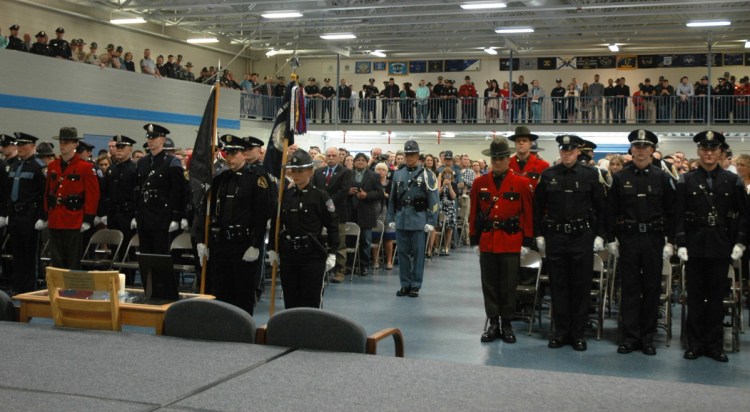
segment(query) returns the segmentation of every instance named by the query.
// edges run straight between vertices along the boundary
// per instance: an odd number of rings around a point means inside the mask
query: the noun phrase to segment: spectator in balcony
[[[579,93],[580,101],[581,119],[583,123],[591,123],[593,119],[590,118],[590,114],[592,103],[592,97],[591,99],[589,84],[586,82],[584,82],[581,89]]]
[[[274,96],[274,88],[272,84],[272,76],[265,76],[264,78],[265,84],[259,88],[259,92],[262,96],[263,112],[263,120],[272,120],[275,113],[274,108],[274,104],[273,100]],[[330,105],[329,107],[329,115],[330,113]],[[325,102],[324,107],[325,109]]]
[[[203,67],[200,72],[200,73],[199,77],[195,80],[195,82],[200,83],[206,83],[207,80],[209,76],[209,73],[207,67]]]
[[[405,82],[403,85],[403,89],[400,93],[400,104],[401,118],[403,123],[414,123],[414,101],[416,97],[416,93],[411,89],[412,84],[409,82]]]
[[[663,79],[656,88],[657,102],[657,123],[669,123],[672,118],[672,112],[674,105],[675,90],[669,83],[668,79]]]
[[[89,53],[87,53],[84,59],[84,63],[94,65],[100,65],[99,55],[97,53],[98,46],[96,42],[92,42],[90,45],[90,49]]]
[[[465,78],[465,83],[460,86],[458,94],[462,103],[462,123],[477,123],[477,101],[478,95],[475,87],[468,74]]]
[[[63,38],[65,32],[64,28],[60,27],[55,30],[56,38],[50,42],[51,54],[54,57],[69,60],[72,58],[72,51],[69,43],[65,40]]]
[[[524,123],[526,122],[527,106],[527,102],[526,98],[528,94],[529,89],[528,85],[524,83],[524,76],[519,76],[518,82],[514,83],[512,90],[513,107],[512,112],[512,122]]]
[[[175,67],[174,59],[174,55],[169,54],[167,58],[167,62],[165,64],[163,61],[163,57],[159,56],[162,60],[162,66],[160,70],[163,77],[174,79],[178,78],[177,77]],[[159,63],[157,60],[157,67]]]
[[[616,84],[613,90],[614,96],[614,100],[613,123],[618,124],[616,123],[622,124],[626,123],[625,113],[630,95],[629,87],[625,83],[624,77],[616,79]]]
[[[0,31],[0,49],[5,49],[8,45],[9,41],[7,37],[2,35],[1,32],[1,28]]]
[[[107,67],[110,67],[116,69],[120,69],[121,65],[119,59],[116,54],[116,50],[114,44],[108,44],[106,51],[108,63]],[[99,60],[103,60],[101,55]]]
[[[542,118],[542,107],[545,95],[544,89],[539,86],[539,81],[535,79],[536,80],[532,80],[531,87],[528,95],[530,100],[531,112],[531,121],[534,123],[540,123]]]
[[[351,121],[349,114],[349,107],[351,95],[351,89],[346,83],[346,79],[341,79],[340,84],[337,90],[338,104],[338,118],[341,123],[350,123]]]
[[[36,34],[36,42],[31,46],[30,51],[32,54],[36,54],[49,57],[52,56],[52,50],[47,42],[47,34],[43,31],[41,31]]]
[[[194,73],[192,72],[193,64],[189,61],[184,67],[182,71],[182,75],[181,80],[185,80],[187,81],[194,82],[196,81]]]
[[[133,60],[133,56],[131,52],[125,52],[124,57],[124,61],[121,67],[125,70],[132,72],[135,72],[135,66]]]
[[[736,87],[735,92],[736,99],[735,106],[735,123],[742,123],[747,124],[750,120],[750,79],[748,76],[744,76],[740,81],[740,86]]]
[[[119,64],[118,68],[123,69],[124,59],[124,55],[123,57],[124,50],[122,46],[117,46],[113,55],[113,57],[117,59],[119,63]]]
[[[99,66],[102,68],[112,68],[111,61],[111,55],[108,53],[104,53],[99,56]]]
[[[179,80],[182,80],[185,72],[184,67],[182,64],[183,59],[182,55],[178,54],[174,63],[174,66],[175,78]]]
[[[676,123],[689,123],[692,117],[691,108],[694,91],[693,85],[689,82],[687,76],[683,76],[680,81],[680,83],[675,91],[677,98],[677,106]]]
[[[222,76],[220,80],[220,83],[222,87],[234,89],[241,90],[241,86],[234,80],[233,75],[229,70],[225,69],[222,73]]]
[[[157,72],[160,74],[160,77],[167,77],[167,70],[164,65],[164,56],[160,54],[157,58],[155,67]]]
[[[30,52],[32,46],[31,35],[28,33],[24,33],[23,38],[23,44],[24,50],[22,51]]]
[[[83,48],[85,44],[83,39],[75,39],[71,42],[71,46],[73,49],[72,56],[72,60],[76,62],[83,63],[85,62],[86,53]]]
[[[571,81],[568,86],[565,96],[566,116],[567,114],[568,123],[575,123],[577,115],[579,94],[574,85]]]
[[[161,77],[160,71],[156,70],[156,66],[155,62],[151,58],[151,53],[150,49],[145,49],[143,58],[140,62],[141,72],[145,74],[152,75],[156,77]]]
[[[647,97],[643,97],[642,94],[644,93],[643,88],[643,84],[639,84],[639,88],[633,93],[632,100],[633,105],[636,117],[636,123],[646,123],[648,119],[648,114],[646,102]]]
[[[10,29],[10,34],[8,38],[8,43],[6,48],[10,50],[23,51],[29,51],[24,48],[23,41],[18,37],[20,26],[15,24],[10,26],[9,31]]]

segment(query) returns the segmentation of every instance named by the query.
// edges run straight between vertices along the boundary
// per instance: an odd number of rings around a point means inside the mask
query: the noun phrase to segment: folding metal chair
[[[657,328],[663,329],[666,333],[666,346],[669,348],[672,336],[672,304],[671,300],[672,288],[672,266],[669,260],[664,259],[661,275],[661,288],[659,308],[659,313],[661,317],[657,322]]]
[[[603,260],[598,254],[594,254],[593,269],[592,288],[590,294],[592,308],[594,308],[596,317],[589,317],[589,321],[597,326],[596,340],[601,340],[603,334],[604,316],[605,300],[607,285],[607,275]]]
[[[376,225],[372,230],[373,233],[379,233],[378,240],[377,242],[373,242],[370,249],[374,249],[378,251],[378,259],[374,264],[378,265],[380,270],[385,270],[385,252],[383,248],[384,244],[383,239],[384,239],[385,227],[384,222],[380,220],[377,220]],[[380,264],[382,260],[382,265]]]
[[[347,249],[346,247],[347,259],[350,254],[354,255],[353,256],[351,271],[351,276],[350,281],[353,281],[353,279],[355,268],[359,267],[358,256],[359,258],[359,248],[361,229],[356,223],[352,222],[346,222],[346,229]],[[348,247],[349,243],[348,240],[353,237],[355,241],[353,247]],[[361,273],[361,267],[359,271]]]
[[[113,267],[114,261],[118,255],[123,239],[123,234],[120,230],[106,229],[101,229],[94,233],[90,239],[88,244],[85,249],[81,261],[81,266],[85,268],[93,268],[108,269]]]

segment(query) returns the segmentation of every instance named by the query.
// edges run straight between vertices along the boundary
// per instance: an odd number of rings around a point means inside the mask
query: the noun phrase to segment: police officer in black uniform
[[[364,122],[367,123],[371,122],[376,123],[377,121],[376,109],[377,103],[377,97],[379,94],[379,89],[375,85],[375,79],[370,77],[369,81],[369,85],[365,85],[365,90],[364,96],[365,100],[363,105],[364,111]]]
[[[62,38],[65,32],[64,28],[60,27],[55,30],[57,38],[50,41],[51,56],[69,60],[72,58],[72,51],[70,45],[67,41]]]
[[[551,90],[550,95],[552,101],[553,111],[553,123],[567,123],[567,114],[565,108],[565,97],[566,89],[562,85],[562,79],[557,77],[556,82],[556,86]]]
[[[619,273],[621,277],[621,337],[617,351],[620,355],[630,353],[634,350],[640,350],[647,355],[655,355],[656,351],[653,340],[657,327],[658,308],[661,291],[661,276],[663,259],[669,260],[674,253],[671,241],[665,244],[665,236],[672,238],[673,234],[672,214],[675,195],[674,179],[651,163],[652,156],[658,143],[658,137],[651,131],[640,129],[628,134],[633,160],[614,176],[607,198],[608,204],[608,247],[611,254],[619,257]]]
[[[135,216],[137,178],[136,165],[132,160],[133,145],[137,142],[128,136],[116,135],[112,139],[115,143],[115,153],[112,159],[112,163],[105,176],[105,184],[102,192],[103,204],[103,216],[101,220],[108,228],[121,231],[123,235],[123,244],[127,245],[136,231],[131,227],[131,223]],[[127,281],[129,285],[133,284],[132,276],[128,276]]]
[[[443,103],[443,115],[444,119],[443,122],[445,123],[447,118],[447,123],[456,123],[458,98],[458,89],[454,85],[456,80],[447,80],[448,84],[447,88],[445,88],[444,96],[446,97]]]
[[[97,178],[99,184],[100,194],[104,193],[105,177],[101,169],[92,157],[95,146],[82,140],[79,140],[76,150],[77,155],[83,160],[91,164]],[[84,251],[94,233],[98,230],[97,226],[98,226],[104,213],[104,196],[100,195],[97,213],[93,223],[89,229],[82,233],[82,249]]]
[[[144,253],[168,254],[170,246],[170,233],[177,231],[184,216],[185,210],[184,173],[180,160],[164,152],[164,144],[169,130],[162,126],[150,123],[145,126],[149,154],[140,159],[136,165],[137,169],[136,210],[136,217],[131,223],[131,227],[137,228],[140,242],[140,251]]]
[[[593,159],[594,159],[594,150],[598,147],[595,143],[588,140],[583,140],[579,148],[580,149],[580,153],[578,157],[578,161],[585,165],[593,166],[598,175],[600,183],[605,186],[605,190],[610,186],[611,182],[611,177],[608,171],[601,168],[595,166]]]
[[[332,100],[336,93],[336,91],[334,87],[330,85],[330,78],[325,78],[324,81],[325,85],[320,89],[320,94],[323,98],[322,105],[322,111],[321,122],[325,124],[326,112],[328,115],[328,122],[332,124]]]
[[[541,253],[546,251],[552,298],[553,313],[555,328],[548,344],[549,348],[560,348],[569,342],[576,351],[584,351],[587,347],[584,335],[588,312],[593,272],[593,252],[603,250],[605,234],[605,210],[606,206],[603,186],[599,182],[597,173],[592,167],[581,164],[577,160],[583,140],[576,135],[560,135],[556,139],[559,144],[561,163],[546,169],[542,174],[534,194],[534,222],[537,246]]]
[[[303,307],[320,307],[321,303],[324,274],[336,265],[336,252],[339,247],[338,219],[334,203],[325,191],[312,186],[313,160],[305,150],[296,150],[285,167],[294,183],[293,188],[285,190],[281,210],[281,229],[278,245],[274,244],[270,245],[269,258],[272,262],[280,260],[281,279],[286,308]],[[327,231],[327,236],[321,235],[324,227]],[[270,225],[275,228],[275,221]]]
[[[46,179],[44,173],[47,165],[35,156],[34,151],[37,137],[21,132],[15,132],[15,141],[18,147],[18,160],[8,169],[7,178],[2,182],[3,199],[7,199],[7,217],[3,223],[7,224],[11,240],[9,244],[13,259],[13,272],[11,286],[14,293],[23,293],[36,290],[36,277],[38,272],[39,254],[39,231],[34,229],[35,224],[39,219],[45,220],[43,204],[43,197]]]
[[[13,24],[15,25],[10,26],[9,31],[10,29],[10,34],[8,37],[9,42],[6,49],[10,50],[23,51],[27,51],[23,42],[18,36],[18,32],[20,28],[18,24]]]
[[[437,123],[443,108],[443,99],[446,94],[447,86],[443,82],[443,77],[439,75],[437,83],[433,86],[432,91],[431,99],[429,103],[430,109],[430,118],[432,123]],[[442,123],[447,123],[447,118],[443,110]]]
[[[694,98],[695,104],[693,112],[695,123],[705,123],[708,116],[708,95],[709,91],[708,76],[704,75],[701,79],[700,83],[694,87]]]
[[[0,134],[0,150],[4,157],[5,162],[10,166],[16,163],[19,159],[17,153],[17,148],[16,144],[15,137],[10,135],[4,134]]]
[[[52,50],[50,46],[46,40],[47,36],[44,31],[41,31],[35,35],[37,41],[31,46],[30,53],[45,56],[52,56]]]
[[[209,215],[211,223],[208,246],[201,243],[197,245],[199,258],[202,262],[204,254],[209,258],[207,271],[213,285],[216,298],[241,308],[252,315],[256,296],[255,289],[258,282],[258,266],[264,262],[261,255],[269,212],[269,182],[264,175],[257,172],[259,168],[251,168],[246,162],[244,152],[251,149],[249,141],[230,134],[226,134],[220,137],[229,167],[214,177],[210,190],[211,200]],[[199,227],[203,225],[202,221],[197,223]],[[206,229],[200,228],[201,233]],[[204,209],[207,202],[203,202]]]
[[[733,103],[734,87],[724,76],[718,79],[719,83],[713,90],[714,123],[729,123],[730,113],[733,107]]]
[[[306,116],[308,121],[312,119],[312,123],[316,123],[317,117],[317,101],[319,97],[320,92],[320,88],[316,85],[315,78],[311,77],[308,80],[308,85],[304,87],[304,92],[307,98],[306,101]]]
[[[693,140],[698,144],[699,167],[680,176],[677,186],[677,194],[675,212],[675,239],[680,259],[685,262],[688,312],[687,319],[687,349],[684,354],[684,358],[692,360],[704,355],[720,362],[727,362],[729,357],[724,353],[722,343],[723,299],[728,290],[727,272],[732,260],[740,260],[745,249],[747,204],[744,185],[741,177],[720,167],[720,147],[726,140],[720,132],[704,131],[694,136]]]

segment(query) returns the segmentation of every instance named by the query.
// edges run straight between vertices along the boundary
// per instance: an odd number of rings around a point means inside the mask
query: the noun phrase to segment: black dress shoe
[[[550,337],[548,344],[548,348],[552,348],[554,349],[563,347],[565,344],[563,339],[558,337],[552,337],[551,339]]]
[[[406,287],[403,287],[397,291],[396,294],[398,296],[404,296],[409,295],[410,291],[410,288]]]
[[[482,334],[481,338],[481,342],[491,342],[501,337],[501,331],[499,325],[496,323],[490,323],[488,329]]]
[[[646,344],[642,346],[641,350],[643,354],[650,356],[653,356],[657,354],[656,349],[654,345],[650,344]]]
[[[578,339],[574,339],[571,344],[574,350],[579,351],[586,351],[587,349],[587,345],[585,340],[580,338]]]
[[[683,357],[689,360],[693,360],[697,359],[700,355],[700,354],[699,350],[688,348],[690,349],[686,350]]]
[[[724,363],[729,361],[728,357],[725,352],[721,351],[714,353],[710,355],[711,358],[718,362],[722,362]]]
[[[409,297],[415,298],[419,296],[419,288],[411,288],[409,292]]]
[[[628,354],[632,352],[633,352],[634,349],[632,345],[628,344],[620,344],[617,349],[617,353],[622,354]]]
[[[507,326],[502,328],[502,334],[501,339],[506,343],[507,343],[511,344],[516,343],[516,338],[513,331],[511,327]]]

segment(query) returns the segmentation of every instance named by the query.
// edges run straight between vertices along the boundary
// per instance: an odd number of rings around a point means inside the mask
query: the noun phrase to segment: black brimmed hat
[[[147,132],[146,137],[150,139],[158,137],[167,137],[165,136],[171,132],[166,128],[157,124],[150,123],[143,126],[144,130]]]
[[[699,133],[694,136],[693,141],[702,147],[719,147],[725,143],[725,138],[722,133],[708,130],[710,131],[704,131]]]
[[[55,140],[66,141],[74,141],[83,140],[83,136],[78,136],[77,129],[74,127],[62,127],[60,130],[59,135],[51,137]]]
[[[230,134],[225,134],[220,137],[220,141],[223,145],[223,150],[228,151],[243,151],[250,148],[250,144],[244,139],[234,135]]]
[[[560,135],[555,138],[557,142],[560,150],[570,150],[578,148],[583,144],[583,139],[575,135],[567,134],[563,134],[565,135]]]
[[[650,145],[656,147],[658,143],[658,137],[652,132],[648,130],[643,129],[639,129],[631,132],[628,136],[628,140],[630,141],[631,145]]]
[[[35,143],[39,139],[38,138],[32,135],[26,133],[20,132],[14,132],[16,146],[17,145],[29,143]]]
[[[296,169],[313,168],[313,159],[307,151],[301,150],[297,150],[292,154],[284,168],[291,169]]]
[[[526,137],[534,141],[538,139],[538,135],[532,134],[527,126],[518,126],[515,130],[514,134],[508,137],[508,140],[513,141],[515,141],[516,138],[521,137]]]
[[[404,153],[406,154],[419,153],[420,149],[418,143],[414,140],[409,140],[405,142],[404,147]]]
[[[481,152],[483,155],[492,157],[493,158],[502,158],[510,156],[510,150],[509,146],[508,139],[502,136],[496,136],[491,143],[489,149],[486,149]]]
[[[249,148],[257,147],[261,147],[264,146],[264,142],[260,139],[252,136],[248,136],[244,138],[248,143],[250,147]]]
[[[113,136],[112,141],[116,142],[115,143],[115,146],[119,147],[126,146],[132,146],[136,143],[133,139],[123,135],[115,135],[117,136]]]
[[[0,134],[0,146],[5,147],[6,147],[12,144],[16,144],[15,139],[15,137],[10,135],[4,134]]]
[[[37,145],[36,152],[37,156],[55,156],[54,149],[54,144],[50,142],[42,142]]]

